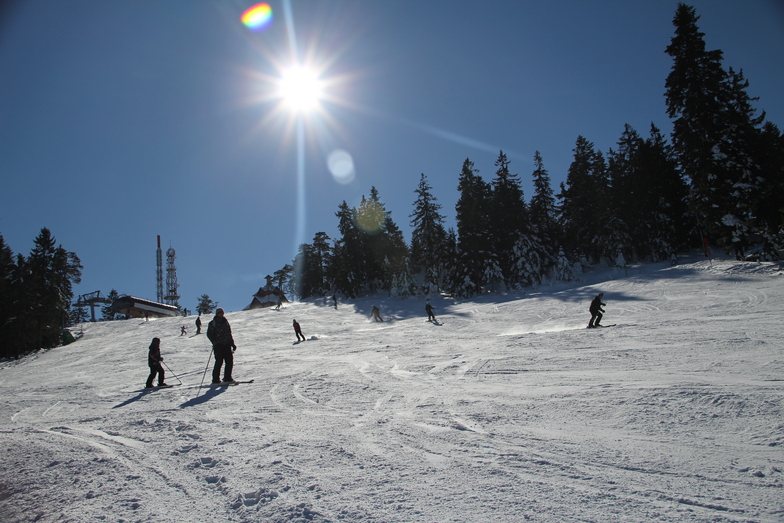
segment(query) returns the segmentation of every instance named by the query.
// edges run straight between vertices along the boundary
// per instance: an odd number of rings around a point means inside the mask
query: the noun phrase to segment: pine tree
[[[459,291],[464,280],[463,267],[460,262],[461,257],[458,245],[457,235],[454,228],[447,229],[440,272],[442,276],[441,281],[442,291],[450,295],[467,295]],[[474,293],[472,291],[469,295]]]
[[[6,357],[13,356],[12,347],[12,331],[11,326],[15,315],[16,301],[13,293],[12,282],[16,267],[14,260],[14,255],[12,251],[5,241],[2,235],[0,235],[0,357]]]
[[[413,274],[410,268],[409,261],[409,251],[402,232],[392,219],[391,214],[387,212],[384,223],[384,234],[381,238],[381,247],[383,255],[383,263],[382,268],[384,276],[383,284],[383,288],[389,292],[391,291],[393,280],[398,279],[407,289],[413,280]]]
[[[756,223],[761,194],[765,194],[764,175],[760,169],[764,162],[765,153],[759,149],[763,134],[762,126],[764,114],[757,116],[747,91],[748,83],[741,72],[725,71],[722,65],[723,54],[721,50],[707,51],[703,34],[697,27],[698,15],[693,7],[679,3],[673,22],[676,33],[666,51],[673,59],[673,66],[666,82],[667,115],[674,119],[672,136],[679,163],[691,182],[691,201],[692,209],[706,231],[727,251],[734,251],[739,259],[751,243],[760,240],[762,228]]]
[[[461,296],[468,296],[481,292],[487,282],[502,281],[503,277],[493,251],[492,237],[488,233],[491,228],[489,209],[492,204],[492,190],[490,185],[479,177],[473,163],[468,159],[465,159],[459,178],[458,188],[460,195],[456,207],[459,265],[456,276],[459,281],[455,287],[455,293]]]
[[[366,254],[363,247],[362,239],[356,225],[355,212],[344,200],[340,205],[336,216],[339,220],[338,227],[341,237],[335,243],[333,250],[334,254],[329,272],[331,279],[334,283],[336,291],[340,292],[352,298],[357,298],[364,283],[364,278],[366,262]]]
[[[492,249],[497,258],[505,286],[509,287],[530,279],[530,276],[522,276],[518,273],[521,267],[516,263],[519,242],[525,243],[524,249],[528,248],[532,242],[532,238],[521,238],[523,234],[528,234],[528,213],[522,188],[518,176],[510,172],[509,167],[510,161],[501,150],[495,163],[496,169],[496,176],[492,182],[492,204],[489,209],[490,218],[493,225],[488,231],[492,238]]]
[[[411,255],[413,271],[422,272],[425,289],[438,291],[442,284],[444,276],[442,272],[443,254],[446,238],[446,232],[444,226],[444,218],[440,213],[441,206],[432,194],[432,189],[422,172],[419,184],[416,190],[417,198],[414,204],[414,212],[410,215],[412,228]]]
[[[212,314],[217,306],[217,304],[206,294],[202,294],[198,299],[197,305],[195,309],[199,315],[204,314]]]
[[[112,289],[107,296],[109,303],[101,308],[102,316],[102,320],[107,321],[111,321],[116,319],[116,314],[114,311],[112,306],[115,300],[119,299],[119,294],[116,289]]]
[[[86,322],[89,318],[89,314],[87,311],[87,307],[83,305],[72,305],[70,313],[70,324],[75,325]]]
[[[294,277],[294,293],[301,299],[306,299],[316,295],[319,284],[319,276],[313,248],[312,244],[300,244],[293,264],[295,276]]]
[[[320,296],[326,295],[332,287],[328,275],[328,269],[331,264],[332,251],[331,238],[324,232],[317,232],[313,239],[313,259],[315,274],[315,281],[314,285],[316,294]]]
[[[527,247],[535,250],[536,258],[527,263],[538,260],[537,272],[531,274],[532,283],[540,282],[545,278],[553,279],[556,274],[552,272],[558,262],[558,253],[562,251],[561,240],[562,236],[558,222],[558,212],[549,174],[545,168],[540,153],[536,151],[534,157],[534,170],[532,174],[534,189],[534,193],[529,204],[530,226],[530,233],[535,239],[534,245]],[[525,249],[524,245],[519,245],[517,249]]]
[[[290,264],[285,264],[282,268],[275,271],[272,278],[273,285],[283,293],[284,295],[289,292],[290,282],[295,268]]]
[[[354,210],[354,215],[357,226],[359,243],[363,253],[363,265],[360,272],[360,287],[362,292],[371,293],[381,289],[389,292],[395,275],[402,270],[408,254],[408,248],[402,233],[381,201],[376,187],[371,187],[370,197],[366,199],[364,195],[358,208]]]
[[[784,192],[784,136],[775,124],[767,121],[763,127],[759,142],[760,174],[760,190],[755,196],[755,201],[754,205],[758,219],[758,227],[762,243],[762,249],[761,258],[779,260],[784,249],[784,207],[781,197]]]
[[[81,282],[81,262],[75,253],[66,251],[62,246],[55,247],[55,239],[47,228],[43,228],[34,241],[34,247],[28,259],[22,262],[24,271],[28,276],[22,275],[18,282],[23,295],[22,309],[32,337],[27,338],[22,347],[23,352],[38,348],[50,348],[58,345],[60,340],[60,331],[69,321],[70,304],[73,298],[72,284]]]
[[[607,176],[603,154],[594,150],[594,144],[583,137],[578,135],[574,150],[574,159],[569,168],[566,183],[561,182],[561,192],[556,196],[561,200],[559,218],[564,236],[564,243],[568,250],[577,256],[584,258],[590,263],[598,263],[605,254],[607,245]]]

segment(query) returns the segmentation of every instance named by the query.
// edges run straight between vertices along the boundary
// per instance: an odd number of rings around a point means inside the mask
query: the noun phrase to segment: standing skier
[[[202,323],[200,318],[201,312],[195,321],[196,329],[197,329],[196,332],[197,335],[201,333],[201,329]]]
[[[375,319],[376,322],[380,321],[383,322],[383,320],[380,315],[380,311],[377,306],[373,306],[371,313],[371,318]]]
[[[428,315],[428,321],[434,322],[437,320],[436,319],[433,313],[433,308],[431,304],[429,299],[427,299],[426,302],[425,309]]]
[[[302,341],[306,341],[306,339],[301,330],[300,324],[294,318],[293,323],[293,327],[297,337],[297,342]],[[301,341],[300,339],[300,335],[302,339]]]
[[[146,388],[152,388],[155,377],[158,376],[158,386],[168,386],[164,381],[164,370],[161,364],[163,360],[160,351],[160,338],[154,337],[149,347],[148,360],[148,364],[151,372],[146,383]]]
[[[601,307],[606,305],[602,301],[604,294],[600,292],[592,301],[589,307],[589,310],[592,315],[587,328],[601,327],[600,322],[602,318],[602,313],[605,312]]]
[[[215,355],[215,365],[213,371],[212,384],[221,383],[220,378],[221,368],[225,361],[224,377],[223,382],[233,382],[232,374],[233,366],[233,352],[237,348],[232,336],[231,328],[229,323],[225,317],[223,308],[218,308],[212,321],[208,322],[207,336],[213,346],[213,351]]]

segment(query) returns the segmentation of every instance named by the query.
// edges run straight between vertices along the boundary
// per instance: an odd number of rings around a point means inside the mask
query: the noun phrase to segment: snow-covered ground
[[[256,381],[229,387],[199,388],[211,350],[205,335],[194,336],[194,317],[85,324],[83,338],[71,345],[0,364],[0,519],[4,522],[256,522],[473,522],[784,521],[784,272],[781,264],[691,259],[676,266],[652,265],[585,275],[583,282],[519,295],[489,295],[470,300],[434,299],[438,324],[425,322],[424,300],[372,298],[341,303],[336,311],[324,300],[288,304],[284,309],[228,313],[237,343],[234,378]],[[184,383],[171,389],[145,391],[147,347],[154,336],[160,337],[165,362]],[[588,302],[599,290],[605,293],[607,329],[586,329]],[[296,317],[309,341],[296,344],[291,324]],[[380,306],[384,323],[369,320],[372,305]]]

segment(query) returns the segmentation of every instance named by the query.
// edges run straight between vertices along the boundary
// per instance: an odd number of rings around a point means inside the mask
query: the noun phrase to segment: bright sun
[[[282,97],[291,108],[298,111],[306,111],[316,107],[321,95],[321,88],[320,83],[315,73],[308,69],[301,67],[294,67],[284,72],[280,82],[280,93]]]

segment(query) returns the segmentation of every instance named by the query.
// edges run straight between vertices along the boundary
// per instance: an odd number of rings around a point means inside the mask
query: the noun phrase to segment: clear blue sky
[[[410,216],[420,173],[426,174],[448,222],[453,227],[458,177],[464,158],[470,158],[486,180],[492,179],[499,150],[506,152],[530,199],[533,152],[540,150],[556,191],[565,178],[577,135],[583,135],[604,152],[614,146],[627,122],[645,136],[652,122],[669,134],[670,124],[665,112],[664,83],[672,63],[664,51],[673,35],[674,0],[554,0],[469,2],[458,0],[291,0],[289,20],[282,0],[270,0],[274,21],[264,32],[252,32],[240,23],[240,14],[254,3],[235,0],[26,0],[1,4],[0,19],[0,232],[15,253],[28,254],[41,227],[48,227],[62,246],[79,254],[85,270],[76,294],[113,290],[155,300],[156,236],[175,249],[182,306],[193,309],[202,293],[231,310],[241,310],[268,275],[293,260],[298,243],[311,241],[317,231],[337,236],[335,212],[343,200],[355,206],[373,185],[410,242]],[[744,70],[757,104],[773,122],[784,128],[784,4],[778,0],[694,0],[708,48],[724,50],[725,65]],[[325,84],[321,110],[305,114],[303,170],[299,171],[295,117],[268,96],[281,69],[298,60],[319,66]],[[350,153],[356,172],[351,183],[339,183],[328,168],[327,155],[338,148]]]

